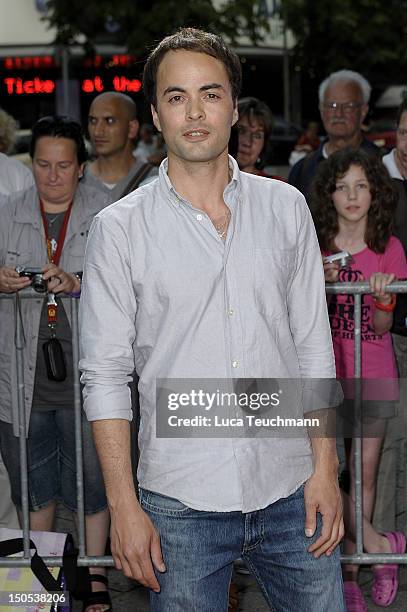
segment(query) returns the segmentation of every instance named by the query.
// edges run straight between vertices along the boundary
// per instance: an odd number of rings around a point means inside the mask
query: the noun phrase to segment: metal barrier
[[[363,518],[362,495],[362,439],[358,435],[354,440],[355,474],[355,493],[356,555],[341,555],[341,563],[366,564],[384,564],[388,563],[407,564],[407,554],[376,554],[363,552]],[[354,294],[354,375],[356,380],[361,378],[362,337],[361,336],[362,294],[372,293],[368,282],[343,282],[339,283],[326,283],[326,294]],[[386,292],[393,293],[407,293],[407,281],[402,282],[394,282],[386,288]],[[355,385],[355,409],[357,414],[361,414],[361,394],[360,385]]]
[[[19,419],[22,503],[24,552],[21,558],[0,558],[0,567],[30,567],[30,561],[27,453],[26,448],[26,428],[24,386],[24,352],[22,320],[17,313],[17,300],[15,295],[0,294],[0,299],[10,299],[15,301],[15,331],[18,387],[18,407]],[[78,566],[114,566],[112,556],[86,556],[83,477],[82,466],[83,461],[81,427],[81,414],[82,410],[79,369],[73,368],[74,392],[77,495],[78,521],[77,526],[79,547]],[[384,564],[388,563],[407,564],[407,554],[369,554],[363,552],[362,479],[361,437],[356,437],[355,442],[355,508],[356,530],[356,554],[340,556],[343,563],[364,564]],[[354,294],[355,379],[361,378],[361,294],[370,293],[370,286],[366,281],[356,283],[328,283],[325,290],[329,294]],[[77,364],[79,360],[78,309],[78,298],[70,298],[73,363]],[[395,282],[388,286],[386,290],[393,293],[407,293],[407,282]],[[44,557],[45,563],[50,567],[62,567],[62,557]],[[19,291],[19,299],[38,299],[38,294],[30,289]],[[359,393],[355,403],[356,410],[361,410],[361,398]]]
[[[26,446],[26,428],[24,382],[24,335],[22,322],[17,309],[18,300],[15,295],[0,294],[0,299],[12,299],[15,303],[15,335],[18,385],[18,402],[20,457],[22,501],[22,524],[24,548],[23,558],[0,558],[0,567],[30,567],[29,522],[28,487],[27,453]],[[100,566],[114,566],[112,556],[96,556],[92,557],[86,555],[83,475],[82,467],[83,463],[83,453],[81,429],[81,416],[82,408],[79,369],[73,367],[74,393],[75,433],[76,450],[77,512],[78,518],[77,525],[79,550],[78,565],[95,567]],[[79,362],[78,306],[78,299],[70,297],[72,344],[72,356],[74,365]],[[42,557],[48,567],[62,567],[62,557],[54,557]],[[31,289],[26,289],[19,292],[19,299],[38,299],[38,294]]]

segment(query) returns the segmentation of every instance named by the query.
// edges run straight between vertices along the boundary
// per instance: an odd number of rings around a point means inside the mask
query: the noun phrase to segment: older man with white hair
[[[359,73],[349,70],[340,70],[329,75],[319,86],[319,108],[322,120],[327,136],[316,150],[297,162],[293,167],[289,176],[289,182],[296,187],[308,198],[316,171],[320,162],[336,151],[351,146],[364,149],[378,154],[379,150],[376,146],[365,138],[362,131],[362,125],[368,111],[371,87],[368,81]]]

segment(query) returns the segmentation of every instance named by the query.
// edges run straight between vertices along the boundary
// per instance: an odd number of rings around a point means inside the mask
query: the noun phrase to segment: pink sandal
[[[373,567],[373,573],[374,579],[372,589],[372,599],[377,606],[386,607],[390,606],[396,598],[398,587],[398,564],[388,564],[381,567]],[[406,538],[404,534],[400,532],[390,532],[382,534],[389,540],[391,552],[397,554],[404,554],[406,547]]]
[[[353,581],[344,581],[344,593],[346,608],[347,612],[368,612],[368,608],[363,594],[357,582]]]

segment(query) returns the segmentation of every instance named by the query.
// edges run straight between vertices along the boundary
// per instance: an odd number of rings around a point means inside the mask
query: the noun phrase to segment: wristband
[[[393,293],[391,301],[389,304],[384,304],[379,302],[378,300],[374,299],[375,308],[382,311],[387,312],[393,312],[396,306],[396,297]]]

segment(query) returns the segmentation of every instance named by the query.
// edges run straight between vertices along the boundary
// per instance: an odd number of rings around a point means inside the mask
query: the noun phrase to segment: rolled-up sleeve
[[[296,203],[296,220],[298,236],[295,268],[288,291],[288,301],[290,325],[298,356],[300,370],[302,378],[335,378],[336,373],[333,349],[326,300],[324,275],[321,255],[311,215],[303,197],[299,196]]]
[[[81,382],[84,386],[84,407],[88,420],[115,419],[124,419],[131,420],[132,416],[129,383],[132,379],[134,364],[133,344],[135,339],[136,298],[132,285],[128,249],[128,239],[117,221],[112,223],[111,218],[103,215],[94,219],[88,238],[85,259],[84,272],[79,314]]]

